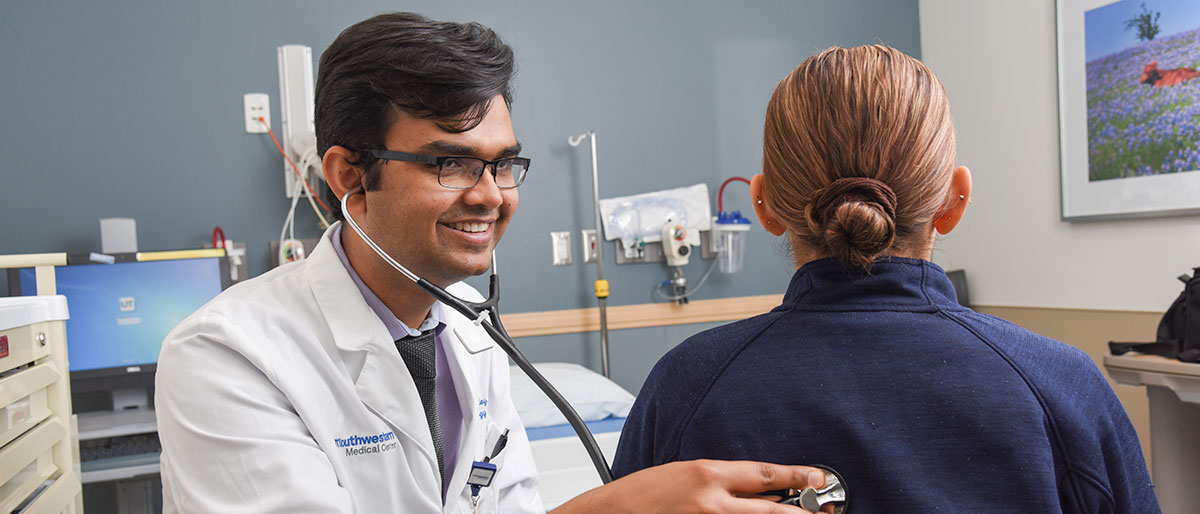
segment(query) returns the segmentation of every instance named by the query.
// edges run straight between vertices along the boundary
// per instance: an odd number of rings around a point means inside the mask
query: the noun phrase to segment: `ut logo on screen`
[[[132,312],[136,310],[136,305],[134,297],[119,297],[119,307],[121,312]]]

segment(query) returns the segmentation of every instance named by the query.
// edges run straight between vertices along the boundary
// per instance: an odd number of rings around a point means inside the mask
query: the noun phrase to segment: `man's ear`
[[[942,208],[934,220],[933,224],[938,233],[945,235],[952,231],[962,219],[971,197],[972,189],[972,181],[969,169],[964,166],[959,166],[953,170],[950,186]]]
[[[777,236],[783,235],[786,230],[784,226],[769,208],[765,199],[764,176],[760,173],[752,177],[750,186],[753,205],[757,218],[766,230],[771,234]]]
[[[349,162],[355,157],[354,153],[345,147],[336,145],[327,149],[322,159],[322,168],[327,185],[339,200],[348,192],[362,185],[362,171]],[[353,215],[357,215],[366,209],[365,203],[356,201],[359,195],[355,195],[347,200],[347,206],[354,209]]]

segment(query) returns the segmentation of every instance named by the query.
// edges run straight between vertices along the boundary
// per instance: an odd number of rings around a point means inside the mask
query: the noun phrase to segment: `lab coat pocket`
[[[506,428],[489,421],[485,441],[485,450],[491,458],[489,463],[496,466],[496,472],[490,486],[483,489],[480,494],[479,513],[499,513],[499,498],[502,485],[509,482],[504,476],[505,470],[504,464],[506,453],[504,449],[505,443],[499,443],[502,437],[506,437]],[[499,444],[500,451],[493,456]]]
[[[498,475],[500,472],[500,466],[505,460],[507,443],[512,441],[508,440],[512,435],[509,431],[509,428],[493,422],[489,422],[485,442],[485,449],[491,458],[490,462],[498,467]],[[499,442],[503,438],[506,442]]]

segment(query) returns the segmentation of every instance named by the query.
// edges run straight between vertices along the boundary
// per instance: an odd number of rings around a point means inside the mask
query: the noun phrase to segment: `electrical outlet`
[[[248,93],[243,95],[245,129],[247,133],[267,133],[270,123],[269,95],[262,93]],[[259,121],[260,116],[264,121]]]
[[[572,264],[571,245],[571,233],[567,231],[551,232],[552,248],[552,266],[567,266]]]
[[[598,246],[600,243],[597,238],[597,233],[595,229],[585,229],[581,231],[582,236],[581,238],[583,261],[585,263],[593,263],[597,261],[598,253]]]

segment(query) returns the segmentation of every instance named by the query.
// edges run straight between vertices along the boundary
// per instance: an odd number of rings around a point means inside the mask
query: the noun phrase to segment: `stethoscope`
[[[843,514],[848,506],[847,499],[847,492],[844,480],[841,475],[830,467],[819,465],[809,465],[818,469],[824,474],[825,482],[823,488],[808,488],[801,490],[791,490],[779,503],[797,506],[814,513],[818,512],[826,505],[833,504],[833,514]]]
[[[469,302],[459,299],[442,288],[418,276],[396,261],[372,240],[357,224],[350,214],[347,205],[348,198],[353,194],[362,190],[361,185],[346,193],[341,199],[341,210],[346,222],[373,251],[388,264],[442,303],[452,308],[484,329],[489,335],[533,382],[537,385],[562,413],[577,434],[604,484],[612,482],[613,478],[607,462],[593,436],[580,416],[561,394],[536,369],[519,350],[502,325],[498,312],[499,284],[495,252],[492,252],[491,273],[489,279],[489,297],[482,302]],[[826,504],[835,504],[835,514],[840,514],[845,511],[847,498],[844,480],[835,470],[824,466],[813,466],[825,472],[826,484],[821,489],[811,488],[791,492],[778,502],[802,507],[811,512],[816,512]]]
[[[476,326],[482,327],[529,378],[533,381],[564,415],[582,442],[604,484],[613,481],[611,471],[598,445],[582,419],[562,395],[534,367],[517,348],[501,323],[498,311],[499,285],[495,253],[492,251],[491,273],[489,283],[489,296],[484,302],[469,302],[459,299],[442,288],[418,276],[396,261],[374,242],[354,221],[348,210],[347,201],[351,195],[362,190],[361,185],[346,193],[341,199],[341,209],[346,222],[380,258],[435,298],[474,322]]]

